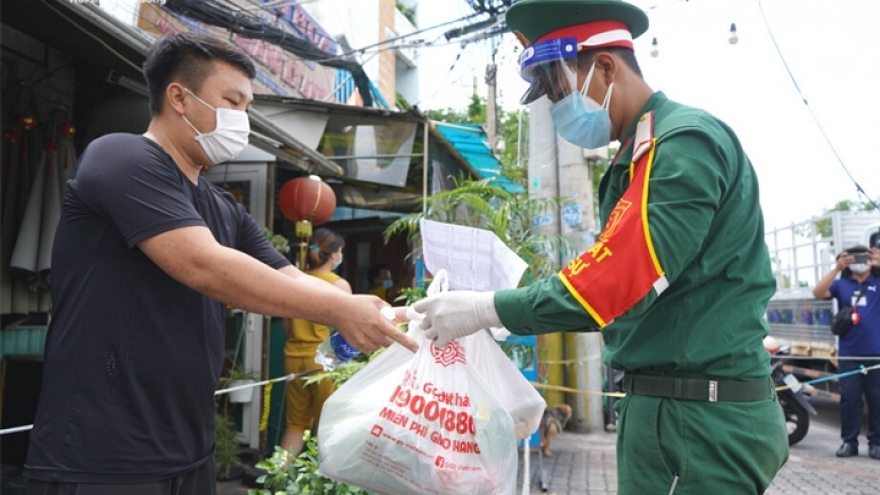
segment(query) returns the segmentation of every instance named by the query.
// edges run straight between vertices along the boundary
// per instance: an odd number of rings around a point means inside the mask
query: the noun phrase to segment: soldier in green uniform
[[[618,485],[620,494],[762,494],[788,457],[787,434],[770,375],[769,356],[761,344],[769,329],[762,315],[775,287],[766,246],[757,177],[733,130],[709,113],[670,101],[662,92],[654,92],[644,81],[633,53],[633,39],[647,31],[648,18],[640,9],[618,0],[521,0],[508,9],[507,23],[525,46],[520,58],[522,76],[533,83],[523,98],[524,103],[546,95],[552,101],[551,116],[561,137],[584,148],[597,148],[619,140],[621,148],[599,185],[601,217],[604,227],[595,244],[552,277],[524,288],[494,292],[452,291],[420,301],[414,308],[425,315],[426,334],[438,345],[491,326],[504,326],[516,334],[600,330],[605,343],[604,358],[612,367],[626,371],[624,399],[618,402]]]

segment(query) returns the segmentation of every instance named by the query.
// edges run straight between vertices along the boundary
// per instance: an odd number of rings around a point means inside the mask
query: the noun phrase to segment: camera
[[[853,263],[856,264],[866,264],[868,263],[867,254],[865,253],[855,253],[852,255],[854,259]]]

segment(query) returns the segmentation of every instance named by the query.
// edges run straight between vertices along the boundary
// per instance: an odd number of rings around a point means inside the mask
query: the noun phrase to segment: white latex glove
[[[425,315],[422,326],[426,337],[434,342],[434,346],[443,347],[451,341],[477,332],[482,329],[503,326],[496,312],[494,301],[494,292],[456,291],[445,291],[418,301],[413,305],[413,309],[417,312]]]

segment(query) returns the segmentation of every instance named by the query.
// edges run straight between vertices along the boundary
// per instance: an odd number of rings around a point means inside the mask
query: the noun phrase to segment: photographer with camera
[[[822,299],[836,298],[840,311],[847,307],[852,307],[852,326],[844,333],[839,335],[838,354],[840,358],[837,372],[842,373],[877,364],[877,360],[863,359],[880,357],[880,297],[877,292],[880,281],[880,249],[854,246],[838,254],[836,265],[813,288],[814,297]],[[875,372],[853,374],[839,379],[841,430],[842,445],[836,453],[837,457],[849,457],[858,455],[858,438],[860,431],[863,395],[867,401],[869,416],[867,437],[869,446],[869,457],[880,460],[880,372]]]

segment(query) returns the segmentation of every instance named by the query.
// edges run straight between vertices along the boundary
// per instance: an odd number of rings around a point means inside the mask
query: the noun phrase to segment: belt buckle
[[[713,380],[709,380],[708,384],[709,400],[711,402],[717,402],[718,398],[717,399],[718,387],[717,381]]]

